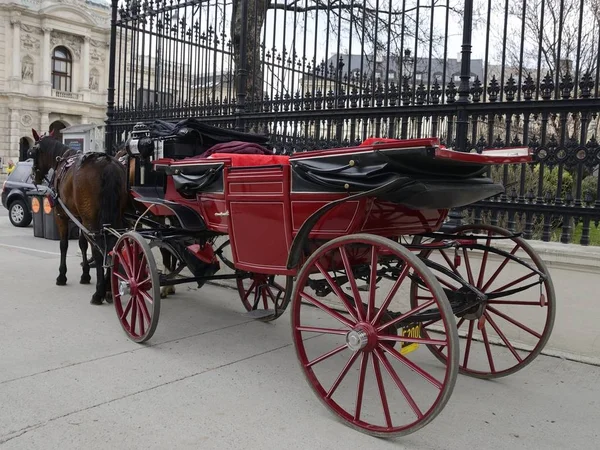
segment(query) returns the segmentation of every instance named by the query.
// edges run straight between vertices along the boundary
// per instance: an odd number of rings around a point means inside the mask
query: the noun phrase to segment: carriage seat
[[[227,167],[262,167],[269,166],[280,167],[289,165],[289,157],[281,155],[224,153],[214,153],[206,158],[197,156],[175,161],[170,159],[157,161],[155,165],[156,170],[165,173],[171,177],[175,188],[179,194],[186,198],[193,198],[200,192],[224,192],[223,169]]]

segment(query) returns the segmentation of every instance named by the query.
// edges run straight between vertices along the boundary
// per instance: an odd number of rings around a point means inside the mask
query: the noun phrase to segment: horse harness
[[[105,154],[96,152],[84,153],[78,151],[74,154],[65,155],[57,157],[58,164],[51,177],[50,180],[46,179],[48,182],[48,189],[49,193],[47,196],[51,206],[54,208],[56,201],[60,205],[62,209],[66,214],[86,235],[93,236],[94,234],[87,229],[69,210],[59,196],[59,188],[60,182],[68,172],[76,163],[80,166],[87,160],[93,157],[107,156]],[[60,211],[55,213],[60,217]],[[65,152],[70,154],[70,151]]]

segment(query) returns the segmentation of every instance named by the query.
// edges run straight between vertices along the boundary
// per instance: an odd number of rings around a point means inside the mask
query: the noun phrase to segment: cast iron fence
[[[524,145],[534,149],[535,163],[490,169],[490,176],[506,185],[506,193],[452,214],[454,222],[468,216],[469,221],[499,224],[532,239],[572,241],[575,234],[579,243],[587,246],[600,221],[600,147],[596,139],[599,127],[600,3],[593,0],[354,0],[113,0],[107,132],[107,149],[114,148],[138,121],[169,120],[196,117],[216,125],[267,134],[278,152],[288,153],[356,144],[370,136],[408,138],[436,136],[445,144],[465,152]]]

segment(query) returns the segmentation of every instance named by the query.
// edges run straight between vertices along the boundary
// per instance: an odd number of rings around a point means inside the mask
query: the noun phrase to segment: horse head
[[[34,144],[28,151],[28,158],[33,159],[32,168],[32,176],[35,185],[42,185],[44,178],[50,170],[55,168],[57,162],[56,157],[49,149],[48,145],[53,141],[54,129],[50,133],[46,133],[40,136],[36,130],[32,129],[34,140]]]

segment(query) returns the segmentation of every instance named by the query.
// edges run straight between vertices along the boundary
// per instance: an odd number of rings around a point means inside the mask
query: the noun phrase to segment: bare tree
[[[320,13],[325,18],[318,24],[339,40],[344,36],[357,37],[361,42],[360,53],[374,55],[402,55],[403,49],[415,47],[415,43],[426,53],[435,53],[440,55],[445,30],[436,28],[431,17],[434,10],[439,10],[438,16],[444,16],[446,9],[453,14],[460,14],[462,1],[454,0],[434,0],[426,1],[406,0],[248,0],[246,22],[242,22],[242,0],[233,0],[233,19],[231,23],[231,31],[234,62],[237,68],[241,66],[242,44],[242,28],[246,26],[245,52],[247,73],[246,88],[247,95],[259,98],[263,97],[264,79],[261,50],[261,31],[265,24],[268,10],[284,11],[299,23]],[[318,33],[323,30],[314,30]]]

